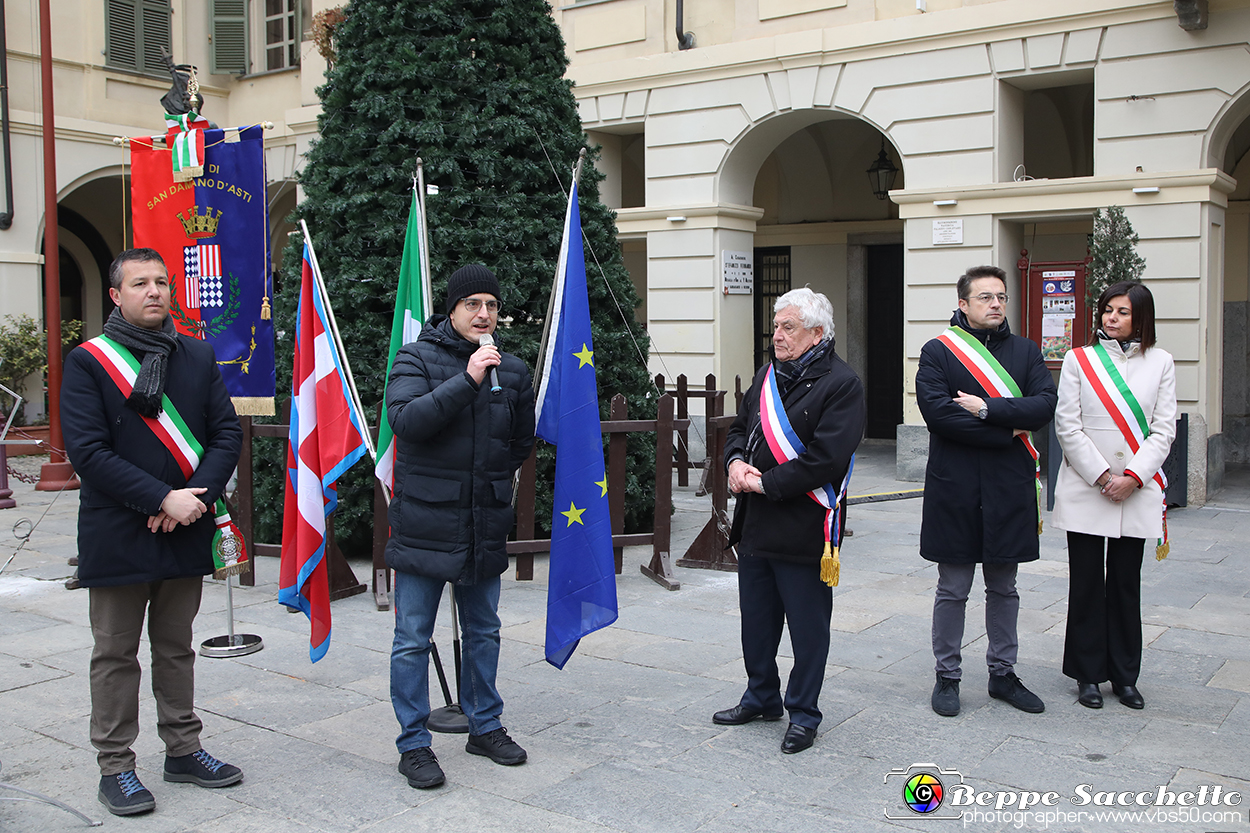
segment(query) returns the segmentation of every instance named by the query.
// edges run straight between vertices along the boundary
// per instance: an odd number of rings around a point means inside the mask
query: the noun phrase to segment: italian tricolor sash
[[[1092,346],[1077,349],[1073,351],[1083,375],[1121,432],[1130,448],[1135,454],[1150,433],[1149,422],[1142,408],[1106,349],[1100,343]],[[1162,518],[1163,522],[1163,536],[1157,540],[1156,553],[1157,561],[1165,558],[1170,550],[1166,521],[1167,491],[1167,476],[1159,468],[1152,478],[1160,487],[1163,494]]]
[[[961,328],[949,328],[937,337],[974,377],[991,398],[1019,398],[1023,395],[1017,383],[1000,363],[976,337]],[[1042,532],[1040,467],[1039,456],[1030,432],[1018,435],[1033,459],[1035,466],[1035,484],[1038,501],[1038,535]]]
[[[794,430],[785,411],[776,382],[774,367],[769,364],[760,395],[760,412],[762,432],[772,454],[779,464],[795,459],[807,450]],[[840,579],[839,542],[841,536],[842,510],[854,465],[853,454],[839,493],[829,482],[807,493],[810,498],[826,509],[824,528],[825,544],[821,562],[820,579],[831,587],[838,585]]]
[[[204,449],[167,396],[162,395],[162,412],[155,418],[143,417],[144,422],[173,456],[186,478],[190,479],[201,461]],[[217,528],[212,545],[214,564],[214,577],[219,579],[245,572],[249,565],[241,533],[230,517],[224,499],[218,498],[213,508]],[[83,347],[98,360],[125,398],[129,396],[140,368],[140,363],[129,349],[103,334],[84,343]]]

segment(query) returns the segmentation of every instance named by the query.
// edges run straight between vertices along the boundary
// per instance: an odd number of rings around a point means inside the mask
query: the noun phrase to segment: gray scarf
[[[136,326],[125,319],[119,308],[115,308],[104,325],[104,334],[132,351],[140,360],[141,366],[126,405],[143,416],[155,419],[162,411],[162,399],[165,389],[169,355],[178,348],[175,326],[171,318],[167,315],[158,331]]]

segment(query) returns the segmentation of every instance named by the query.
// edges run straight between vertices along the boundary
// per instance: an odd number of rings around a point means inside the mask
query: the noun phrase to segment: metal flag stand
[[[228,634],[211,638],[203,642],[199,651],[200,655],[210,658],[221,658],[245,656],[262,650],[263,642],[260,636],[255,634],[236,634],[234,628],[234,614],[232,592],[232,575],[225,578],[227,591],[227,614]]]
[[[431,645],[434,655],[436,669],[447,706],[432,710],[427,721],[427,728],[433,732],[452,734],[465,734],[469,732],[468,720],[459,703],[453,703],[451,697],[436,647],[431,639]],[[450,588],[450,605],[453,634],[453,653],[456,689],[458,694],[460,689],[461,669],[461,651],[455,588],[454,583]]]

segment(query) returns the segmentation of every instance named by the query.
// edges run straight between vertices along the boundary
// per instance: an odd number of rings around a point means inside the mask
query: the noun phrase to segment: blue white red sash
[[[142,417],[144,422],[175,459],[185,477],[188,481],[198,467],[205,450],[203,446],[190,430],[167,395],[162,395],[162,411],[156,418]],[[248,559],[241,534],[229,515],[224,499],[218,498],[213,507],[216,528],[211,549],[214,561],[214,577],[219,579],[244,572],[249,568]],[[124,396],[128,398],[140,368],[140,363],[130,350],[107,336],[102,335],[85,342],[82,347],[96,359]]]
[[[977,338],[963,328],[947,328],[938,338],[974,377],[988,396],[992,398],[1020,398],[1024,395],[1015,380],[1001,364]],[[1038,502],[1038,535],[1042,533],[1040,467],[1039,453],[1032,441],[1032,433],[1017,434],[1033,459],[1035,467],[1035,486]]]
[[[794,430],[785,411],[776,382],[774,366],[769,364],[760,392],[760,413],[762,433],[777,463],[781,464],[795,459],[807,450]],[[821,580],[833,587],[839,582],[838,543],[841,537],[842,511],[854,465],[853,454],[839,493],[830,482],[806,493],[809,497],[827,510],[824,524],[825,546],[821,564]]]
[[[1120,371],[1115,365],[1105,347],[1100,344],[1073,350],[1083,376],[1088,382],[1108,413],[1116,424],[1133,453],[1137,452],[1141,445],[1150,434],[1149,421]],[[1162,518],[1163,522],[1163,536],[1157,540],[1156,553],[1157,561],[1165,558],[1170,550],[1166,519],[1167,497],[1167,478],[1160,468],[1151,478],[1160,486],[1163,496]]]

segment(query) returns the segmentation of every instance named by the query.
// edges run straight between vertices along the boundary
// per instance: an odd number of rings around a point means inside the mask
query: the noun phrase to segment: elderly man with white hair
[[[812,746],[822,717],[818,704],[829,647],[833,581],[828,553],[840,544],[846,483],[866,422],[864,391],[859,377],[834,351],[832,306],[825,296],[803,287],[784,294],[775,302],[773,360],[758,371],[728,434],[725,457],[730,488],[738,497],[729,544],[737,545],[742,644],[748,683],[738,705],[712,715],[714,724],[739,725],[758,719],[778,721],[786,710],[790,721],[780,749],[785,753],[797,753]],[[795,661],[783,701],[776,658],[784,623],[788,624]]]

